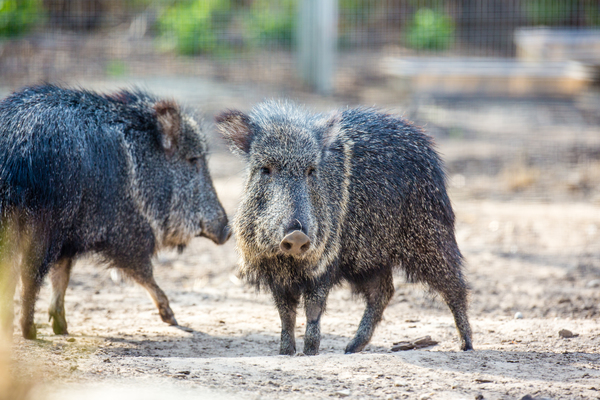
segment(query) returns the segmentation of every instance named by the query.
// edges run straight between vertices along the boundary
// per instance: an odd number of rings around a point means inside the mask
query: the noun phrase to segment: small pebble
[[[339,397],[346,397],[350,396],[351,392],[349,389],[343,389],[345,390],[340,390],[335,392],[335,396],[336,395]]]
[[[394,382],[394,386],[397,387],[401,387],[408,386],[408,382],[404,380],[395,380]]]
[[[559,337],[564,338],[571,338],[579,336],[579,335],[572,332],[572,331],[565,329],[563,329],[559,331]]]
[[[520,312],[516,312],[514,316],[514,319],[523,319],[523,314]]]
[[[112,281],[116,284],[120,284],[123,283],[124,280],[122,275],[120,271],[115,268],[114,268],[110,270],[110,277]]]
[[[67,341],[68,342],[74,342],[77,340],[75,338],[71,337],[72,338],[68,338]]]
[[[600,287],[600,279],[596,279],[587,282],[586,287],[591,288],[595,288]]]

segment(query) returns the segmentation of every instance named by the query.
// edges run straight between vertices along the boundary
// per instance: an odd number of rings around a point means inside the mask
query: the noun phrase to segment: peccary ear
[[[245,114],[236,110],[227,110],[216,116],[215,118],[218,129],[224,137],[234,152],[237,152],[243,155],[249,153],[252,136],[252,131],[250,125],[250,118]]]
[[[176,103],[170,100],[161,100],[154,105],[154,108],[161,133],[162,145],[165,151],[169,156],[174,153],[178,143],[181,125],[181,117],[179,109]]]
[[[341,116],[340,112],[335,112],[325,121],[323,133],[321,140],[321,144],[324,149],[328,149],[335,141],[339,135],[341,130],[340,124]]]

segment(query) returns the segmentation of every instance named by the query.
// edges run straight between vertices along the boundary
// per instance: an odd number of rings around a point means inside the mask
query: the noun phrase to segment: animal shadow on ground
[[[279,355],[279,336],[260,332],[248,332],[240,336],[212,335],[186,327],[171,327],[171,329],[179,329],[189,335],[173,337],[175,336],[157,335],[151,338],[106,337],[105,341],[108,345],[102,345],[102,353],[109,356],[126,357],[153,357],[168,358],[172,357],[189,358],[201,358],[224,357],[229,358],[242,357],[275,356]],[[345,346],[352,338],[343,336],[324,334],[323,339],[324,346],[319,354],[343,354]],[[388,353],[389,349],[379,346],[369,345],[366,350],[370,353]],[[303,338],[298,338],[297,345],[300,353],[303,346]]]

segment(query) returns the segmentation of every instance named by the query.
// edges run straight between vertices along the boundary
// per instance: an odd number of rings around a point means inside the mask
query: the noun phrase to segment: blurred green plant
[[[572,20],[579,20],[583,19],[584,24],[588,26],[596,26],[600,24],[600,7],[597,1],[593,0],[564,0],[560,1],[552,0],[530,0],[523,3],[524,13],[529,21],[535,25],[546,25],[550,26],[565,25],[570,25]]]
[[[254,46],[258,47],[273,44],[289,48],[293,45],[296,16],[297,0],[256,0],[250,1],[228,0],[177,0],[166,7],[159,17],[158,22],[163,47],[173,48],[179,53],[184,55],[211,54],[227,54],[234,45],[239,47],[248,46]]]
[[[263,45],[276,44],[283,47],[291,47],[294,42],[294,36],[297,6],[297,0],[254,0],[247,15],[247,31],[253,35],[253,44]]]
[[[346,22],[346,21],[355,23],[360,22],[366,22],[373,11],[376,7],[377,3],[370,0],[339,0],[340,22]]]
[[[43,14],[41,0],[0,0],[0,36],[7,37],[16,36],[24,33],[28,31],[42,19]]]
[[[163,43],[176,49],[179,54],[192,55],[217,52],[225,46],[218,37],[218,33],[226,30],[231,14],[230,0],[188,0],[186,1],[177,1],[170,6],[159,16],[158,23],[162,35]]]
[[[449,48],[454,40],[454,33],[455,29],[453,20],[447,15],[430,8],[420,8],[415,13],[412,21],[409,25],[406,35],[406,42],[409,47],[421,50],[444,50]]]
[[[105,72],[108,76],[115,77],[121,77],[126,75],[128,71],[126,63],[122,60],[109,60],[105,67]]]

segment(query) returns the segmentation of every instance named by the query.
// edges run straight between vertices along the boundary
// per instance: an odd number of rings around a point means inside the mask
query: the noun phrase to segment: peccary
[[[218,127],[234,151],[246,158],[248,175],[242,200],[232,224],[241,258],[240,274],[249,282],[272,293],[282,324],[280,353],[290,355],[296,352],[294,333],[297,305],[303,296],[307,321],[303,353],[310,355],[318,354],[320,339],[320,322],[330,288],[343,281],[349,282],[353,290],[365,298],[366,308],[356,334],[346,347],[346,354],[361,351],[368,343],[394,291],[392,271],[399,266],[412,281],[424,282],[441,295],[452,311],[460,336],[462,350],[472,350],[471,331],[467,316],[468,286],[462,270],[463,260],[454,236],[454,215],[446,190],[446,178],[441,159],[434,149],[433,140],[419,128],[398,117],[367,108],[348,109],[328,115],[312,114],[288,102],[269,101],[256,106],[249,115],[233,110],[225,111],[216,118]]]
[[[93,252],[144,287],[152,298],[163,321],[173,326],[177,323],[166,296],[153,279],[151,258],[161,248],[183,248],[194,236],[204,236],[221,245],[230,237],[227,216],[216,195],[206,163],[207,144],[199,125],[172,100],[161,100],[137,89],[105,95],[47,85],[24,88],[0,102],[0,256],[0,278],[11,281],[2,283],[5,324],[12,326],[12,296],[14,292],[16,276],[5,273],[8,268],[20,270],[22,285],[22,308],[21,325],[23,336],[29,339],[37,337],[33,320],[35,301],[43,278],[50,272],[53,293],[49,312],[55,334],[67,334],[64,298],[74,260],[81,255]]]

